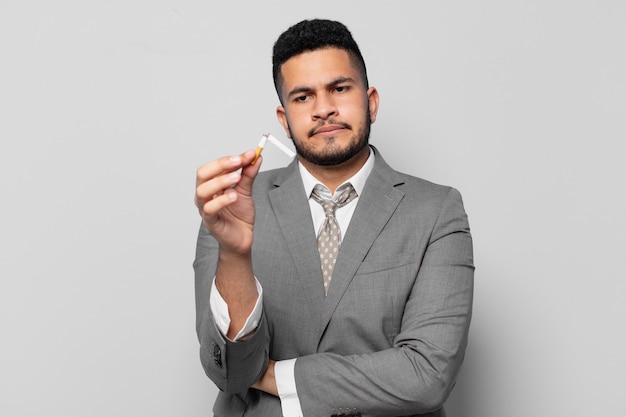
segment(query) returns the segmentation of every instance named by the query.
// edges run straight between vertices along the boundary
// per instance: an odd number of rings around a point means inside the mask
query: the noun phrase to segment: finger
[[[236,155],[234,156],[226,156],[215,160],[203,165],[196,170],[196,185],[203,183],[219,175],[226,173],[235,171],[243,167],[242,155]]]
[[[256,154],[255,150],[248,150],[239,155],[241,157],[242,163],[243,166],[247,166],[251,164],[252,160],[253,162],[256,157]]]
[[[251,165],[250,162],[255,159],[256,156],[253,150],[242,154],[242,160],[244,163],[241,173],[242,178],[237,185],[238,189],[245,194],[250,195],[252,187],[253,182],[260,170],[263,161],[263,157],[260,155],[256,160],[254,165]]]
[[[217,216],[214,216],[223,209],[234,202],[237,198],[237,193],[233,190],[229,190],[220,195],[210,199],[203,204],[200,209],[202,216],[205,220],[209,222]]]
[[[229,172],[210,179],[199,184],[196,188],[195,203],[200,208],[208,201],[222,195],[232,193],[232,188],[241,180],[241,173],[236,171],[234,172]]]

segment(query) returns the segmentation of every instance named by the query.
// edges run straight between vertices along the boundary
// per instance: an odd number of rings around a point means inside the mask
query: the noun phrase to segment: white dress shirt
[[[275,365],[275,378],[281,403],[283,417],[302,417],[302,412],[295,381],[295,363],[297,358],[287,360],[277,361]],[[374,166],[374,153],[370,150],[369,156],[365,164],[355,175],[343,183],[351,183],[357,193],[357,197],[344,206],[336,210],[335,216],[344,237],[360,196],[364,188],[366,181]],[[217,326],[221,333],[226,337],[230,323],[227,304],[220,295],[215,285],[215,278],[213,281],[210,299],[210,306]],[[262,314],[262,286],[256,281],[258,296],[255,306],[242,329],[232,341],[240,340],[244,336],[254,331],[258,325]],[[309,204],[316,234],[320,231],[325,220],[325,214],[322,206],[313,199],[309,197]],[[302,164],[298,164],[306,195],[311,196],[314,186],[320,183]],[[323,282],[320,275],[320,286]]]

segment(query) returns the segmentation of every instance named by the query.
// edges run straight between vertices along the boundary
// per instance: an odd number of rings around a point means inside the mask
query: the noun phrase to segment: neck
[[[324,166],[313,164],[298,156],[299,162],[320,182],[324,185],[334,194],[337,187],[353,176],[363,167],[369,156],[370,149],[368,145],[363,150],[351,158],[351,159],[340,164],[329,166]]]

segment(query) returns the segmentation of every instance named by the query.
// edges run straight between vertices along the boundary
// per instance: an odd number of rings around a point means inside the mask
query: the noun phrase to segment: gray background
[[[367,60],[371,83],[380,90],[381,108],[370,138],[395,168],[461,189],[473,231],[477,269],[475,311],[466,363],[450,404],[450,416],[484,417],[626,415],[624,400],[626,210],[624,152],[626,133],[626,3],[622,1],[420,1],[408,2],[320,1],[305,4],[291,1],[237,2],[127,0],[101,1],[0,1],[0,416],[208,416],[216,390],[200,368],[195,335],[192,263],[199,218],[192,202],[196,168],[210,159],[254,147],[263,132],[286,139],[273,114],[277,103],[270,76],[270,49],[278,33],[302,18],[327,17],[342,20],[351,28]],[[268,144],[263,169],[287,164],[287,157]]]

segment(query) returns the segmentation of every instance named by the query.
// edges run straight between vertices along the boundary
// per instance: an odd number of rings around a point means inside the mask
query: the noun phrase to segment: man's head
[[[348,172],[363,164],[369,153],[368,142],[371,123],[375,122],[378,105],[378,93],[374,87],[368,87],[364,62],[358,47],[346,27],[341,23],[324,20],[311,20],[296,24],[279,37],[274,49],[274,76],[281,104],[277,109],[277,116],[288,137],[292,139],[300,161],[311,170],[320,167],[344,168]]]
[[[283,105],[283,80],[281,68],[284,63],[291,58],[304,52],[331,47],[346,51],[349,55],[351,63],[360,73],[365,88],[369,87],[368,82],[365,62],[358,46],[347,27],[341,23],[336,21],[317,19],[301,21],[287,29],[278,39],[274,45],[273,52],[273,77],[276,90],[280,100]]]

